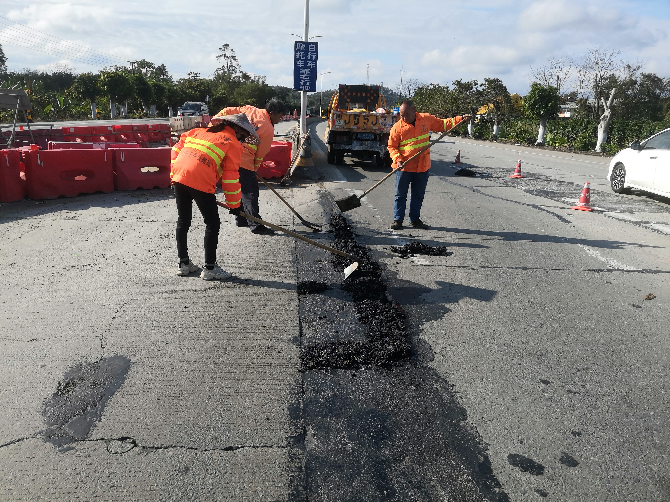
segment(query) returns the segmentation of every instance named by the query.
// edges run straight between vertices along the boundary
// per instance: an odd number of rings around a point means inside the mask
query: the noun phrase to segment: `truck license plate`
[[[374,134],[375,133],[358,133],[357,137],[361,140],[373,140],[375,139]]]

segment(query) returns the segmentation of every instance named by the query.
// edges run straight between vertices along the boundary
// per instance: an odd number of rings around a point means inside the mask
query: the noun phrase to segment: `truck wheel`
[[[336,165],[340,165],[344,164],[344,152],[337,152],[335,155],[335,163]]]
[[[378,153],[376,153],[374,157],[376,166],[379,167],[384,167],[385,163],[385,159],[383,156]]]
[[[388,151],[384,154],[384,163],[385,167],[392,167],[393,162]]]
[[[328,164],[335,164],[336,160],[336,156],[335,153],[330,146],[328,146],[327,159]]]

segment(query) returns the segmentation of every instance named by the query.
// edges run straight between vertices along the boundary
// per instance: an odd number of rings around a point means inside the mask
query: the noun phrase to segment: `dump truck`
[[[327,159],[329,164],[343,164],[345,153],[358,158],[374,158],[377,166],[383,166],[390,167],[392,163],[387,147],[390,130],[399,117],[389,112],[383,95],[378,85],[348,85],[340,84],[338,89],[331,98],[327,113],[327,123],[324,141],[327,146],[328,152]]]

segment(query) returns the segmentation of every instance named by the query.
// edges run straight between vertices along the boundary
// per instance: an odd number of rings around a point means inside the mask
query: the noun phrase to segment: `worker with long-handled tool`
[[[273,97],[266,105],[265,109],[260,109],[250,105],[239,107],[227,107],[220,111],[215,117],[241,113],[245,114],[258,134],[261,142],[257,145],[243,143],[243,150],[239,173],[239,178],[242,192],[242,206],[245,213],[260,220],[259,207],[259,187],[256,172],[261,165],[265,156],[270,150],[274,135],[274,125],[280,122],[287,109],[281,100]],[[240,227],[249,227],[252,233],[259,234],[273,234],[272,229],[255,221],[238,215],[236,219],[236,225]]]
[[[430,163],[430,150],[427,149],[415,157],[416,153],[429,144],[430,132],[447,132],[470,117],[466,115],[444,119],[440,119],[428,113],[417,113],[415,106],[411,100],[406,100],[401,103],[399,110],[400,120],[391,128],[388,144],[388,150],[393,160],[393,167],[396,171],[396,184],[393,222],[390,229],[402,229],[406,209],[407,195],[411,185],[411,194],[409,212],[410,225],[415,228],[425,229],[429,228],[420,218],[420,213],[429,175]]]
[[[192,205],[194,200],[202,215],[206,226],[204,241],[205,263],[201,275],[204,280],[223,280],[232,276],[216,264],[216,254],[220,225],[220,221],[215,193],[217,180],[221,178],[226,204],[232,214],[241,214],[241,189],[239,181],[239,167],[242,154],[242,142],[253,145],[259,143],[260,139],[244,113],[213,118],[210,128],[197,128],[184,133],[172,150],[171,180],[173,184],[178,213],[176,235],[179,264],[177,275],[185,276],[200,270],[189,258],[187,236],[192,220]]]

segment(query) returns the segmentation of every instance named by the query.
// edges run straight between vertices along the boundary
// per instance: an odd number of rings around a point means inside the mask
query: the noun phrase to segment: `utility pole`
[[[300,134],[304,136],[307,132],[306,125],[307,92],[307,91],[301,91],[301,104],[300,127]],[[309,0],[305,0],[304,21],[304,30],[303,39],[306,44],[308,43],[309,17]]]
[[[367,64],[367,72],[366,81],[366,85],[369,86],[369,64]]]

